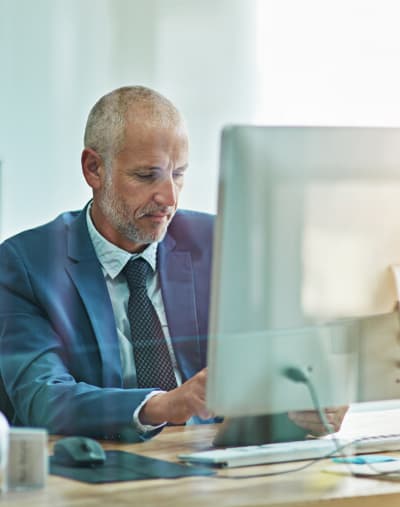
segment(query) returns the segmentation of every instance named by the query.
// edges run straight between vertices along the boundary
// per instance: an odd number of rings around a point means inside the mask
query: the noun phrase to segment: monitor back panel
[[[385,325],[385,343],[391,343],[390,360],[387,353],[376,371],[384,374],[381,385],[372,392],[366,388],[359,390],[366,380],[359,375],[367,375],[366,360],[371,361],[368,350],[378,351],[379,327],[373,331],[364,319],[392,313],[396,305],[397,292],[390,266],[400,262],[400,128],[274,127],[233,126],[225,129],[222,135],[218,214],[215,238],[210,324],[208,405],[219,413],[238,415],[241,410],[237,397],[226,372],[241,378],[241,392],[269,387],[265,402],[257,407],[250,400],[246,409],[256,413],[306,407],[310,405],[309,397],[299,395],[299,388],[277,380],[278,356],[301,357],[301,365],[314,370],[314,381],[320,384],[322,402],[339,402],[348,399],[390,398],[399,393],[396,385],[397,371],[393,366],[400,358],[397,341],[398,317],[388,317],[390,325]],[[340,385],[335,391],[328,375],[332,364],[346,377],[347,394]],[[265,378],[254,381],[255,369],[261,370],[265,355]],[[303,333],[303,329],[315,329],[312,347]],[[349,360],[358,368],[348,372]],[[266,332],[265,343],[255,338]],[[288,330],[285,339],[280,338],[282,330]],[[272,329],[278,331],[275,339],[271,334]],[[332,327],[340,320],[341,326]]]

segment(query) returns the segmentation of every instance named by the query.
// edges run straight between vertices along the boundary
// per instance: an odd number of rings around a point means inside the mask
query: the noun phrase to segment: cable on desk
[[[323,456],[307,461],[307,463],[281,471],[268,472],[259,474],[253,474],[233,476],[232,475],[228,476],[215,475],[211,478],[224,479],[247,479],[281,475],[297,472],[308,468],[312,466],[316,463],[322,460],[331,458],[346,448],[353,445],[358,442],[363,440],[367,440],[374,437],[365,437],[356,439],[341,445],[337,448]],[[373,468],[371,464],[365,463],[372,468],[376,475],[368,477],[373,478],[400,473],[400,468],[392,471],[382,472]],[[358,474],[353,472],[350,467],[349,473],[354,476],[358,477]]]
[[[227,479],[244,479],[266,477],[271,476],[282,475],[296,472],[301,471],[310,467],[316,463],[322,460],[327,459],[334,456],[338,452],[338,448],[335,448],[334,450],[325,455],[320,457],[314,458],[306,463],[299,466],[293,467],[285,470],[279,471],[270,472],[258,474],[254,474],[234,476],[213,476],[214,478]],[[338,447],[340,451],[349,446],[353,445],[355,441],[353,441],[342,445]]]
[[[215,478],[224,479],[246,479],[282,475],[301,471],[310,467],[319,461],[330,458],[337,454],[341,455],[345,458],[347,457],[342,451],[360,441],[365,440],[372,437],[359,438],[345,444],[340,444],[334,434],[332,426],[327,420],[324,412],[320,405],[317,393],[312,381],[309,376],[308,373],[297,367],[292,367],[284,370],[283,374],[287,378],[296,382],[304,383],[308,388],[314,408],[318,413],[322,423],[327,433],[331,436],[335,449],[322,457],[315,458],[305,464],[280,471],[270,472],[259,474],[254,474],[234,476],[214,476]],[[376,468],[370,463],[365,463],[374,473],[374,478],[400,473],[400,466],[397,470],[387,471],[381,471]],[[354,476],[359,475],[351,469],[350,463],[344,462],[350,474]]]
[[[328,422],[319,402],[318,396],[314,385],[308,374],[299,368],[290,368],[292,376],[286,375],[290,378],[298,382],[303,382],[307,387],[309,391],[314,407],[317,411],[324,427],[328,434],[330,434],[333,442],[336,448],[336,452],[343,455],[343,459],[347,457],[340,452],[344,449],[344,447],[340,448],[340,444],[334,434],[331,426]],[[379,470],[370,463],[366,462],[367,468],[374,472],[374,477],[382,476],[400,473],[400,467],[396,470],[384,472]],[[351,463],[343,462],[352,476],[358,475],[351,469]],[[368,438],[362,438],[360,439],[356,439],[350,444],[353,445],[361,440],[365,440]],[[288,373],[289,368],[286,372]]]

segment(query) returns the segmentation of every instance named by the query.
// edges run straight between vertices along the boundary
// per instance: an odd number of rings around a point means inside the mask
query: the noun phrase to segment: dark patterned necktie
[[[134,260],[129,261],[124,270],[130,292],[128,304],[128,316],[131,332],[131,339],[133,347],[138,387],[145,388],[158,388],[167,391],[177,387],[176,381],[168,348],[160,322],[156,312],[147,293],[146,281],[151,267],[142,257]]]

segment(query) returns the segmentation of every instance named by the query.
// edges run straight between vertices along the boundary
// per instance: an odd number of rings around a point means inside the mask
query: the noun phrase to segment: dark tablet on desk
[[[104,464],[94,466],[76,467],[57,464],[53,456],[50,457],[50,473],[56,475],[88,483],[101,483],[156,479],[160,478],[169,479],[193,476],[203,476],[214,475],[213,471],[207,468],[198,466],[189,466],[181,464],[153,458],[129,452],[117,450],[105,451],[106,457]]]

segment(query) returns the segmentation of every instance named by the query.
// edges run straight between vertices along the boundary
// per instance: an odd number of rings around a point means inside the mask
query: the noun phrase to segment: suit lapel
[[[158,251],[159,270],[163,300],[167,317],[168,325],[177,360],[185,379],[195,374],[201,367],[199,336],[199,328],[196,309],[196,301],[192,261],[190,252],[174,250],[175,241],[168,235],[159,246]]]
[[[111,302],[100,264],[97,258],[87,229],[85,208],[71,225],[68,231],[68,257],[66,268],[84,304],[97,341],[102,362],[102,378],[105,386],[122,386],[121,365],[119,351],[119,346],[114,316]]]

